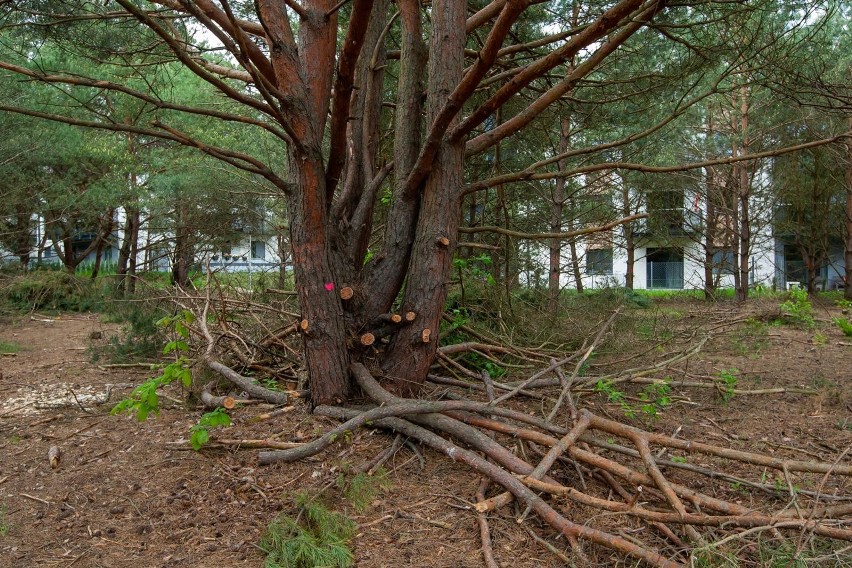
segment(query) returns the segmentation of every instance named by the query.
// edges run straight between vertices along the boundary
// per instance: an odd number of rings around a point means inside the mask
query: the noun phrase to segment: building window
[[[613,271],[613,249],[591,249],[586,251],[586,274],[591,275],[612,275]]]
[[[682,289],[684,284],[684,259],[682,250],[671,248],[647,248],[647,288],[652,289]]]
[[[252,241],[251,246],[251,259],[264,260],[265,258],[265,247],[266,243],[262,241]]]
[[[713,266],[714,274],[718,275],[723,274],[733,274],[735,270],[735,257],[733,249],[718,249],[713,252]]]

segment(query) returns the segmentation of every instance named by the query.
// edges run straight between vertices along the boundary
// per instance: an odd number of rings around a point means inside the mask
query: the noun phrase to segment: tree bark
[[[561,239],[552,239],[549,245],[549,267],[548,280],[551,314],[555,316],[558,312],[561,284],[560,280],[561,272],[561,265],[562,243]],[[565,198],[565,177],[559,177],[556,181],[552,197],[550,227],[551,232],[558,233],[562,232],[562,221]],[[570,140],[570,119],[563,117],[560,122],[560,139],[558,151],[561,155],[567,151]],[[565,166],[565,160],[557,162],[561,171]]]
[[[134,244],[138,239],[140,216],[139,210],[133,207],[125,206],[125,221],[123,229],[123,238],[119,252],[117,271],[117,287],[120,292],[131,292],[134,288],[131,286],[135,272],[135,263]]]
[[[348,367],[349,363],[344,324],[343,311],[337,289],[342,283],[338,282],[332,269],[328,239],[326,238],[327,220],[325,177],[321,156],[317,148],[311,155],[291,152],[291,163],[295,165],[296,190],[290,194],[288,204],[290,216],[290,242],[297,292],[306,329],[302,328],[310,385],[312,405],[338,404],[348,399],[349,389]]]
[[[738,162],[735,168],[738,173],[738,180],[739,224],[738,228],[739,238],[739,261],[738,266],[739,280],[736,292],[736,300],[741,303],[748,298],[749,286],[750,253],[751,239],[751,219],[749,207],[751,194],[748,170],[745,162]],[[749,109],[746,86],[741,86],[740,91],[740,120],[739,131],[742,136],[742,142],[740,150],[742,155],[748,154],[749,148],[748,130],[749,118]]]
[[[846,153],[846,160],[844,176],[846,194],[845,207],[845,243],[844,250],[845,272],[844,299],[852,301],[852,140],[847,138],[845,143]],[[852,130],[852,115],[848,119],[849,130]]]
[[[181,202],[177,204],[175,212],[175,239],[174,258],[172,266],[172,284],[179,287],[184,288],[188,287],[190,282],[189,275],[189,267],[192,261],[192,247],[187,206],[185,203]],[[131,253],[131,259],[135,259],[135,255]]]
[[[415,311],[418,315],[418,319],[394,338],[384,365],[386,376],[391,377],[394,390],[403,395],[417,393],[424,382],[437,351],[440,322],[445,306],[449,273],[458,239],[459,216],[463,178],[464,140],[450,143],[445,140],[441,143],[436,160],[424,188],[417,226],[417,234],[414,241],[401,311]],[[434,0],[432,14],[432,27],[444,33],[433,33],[430,48],[428,102],[427,115],[429,123],[438,115],[463,75],[466,7],[464,3],[447,0]],[[447,247],[437,241],[443,237],[451,240]],[[423,341],[427,335],[431,340]]]

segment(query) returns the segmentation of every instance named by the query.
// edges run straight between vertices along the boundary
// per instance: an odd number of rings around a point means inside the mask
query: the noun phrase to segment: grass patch
[[[17,353],[20,351],[20,347],[18,344],[10,342],[0,341],[0,353]]]
[[[0,537],[5,537],[9,534],[10,526],[6,517],[6,504],[0,504]]]
[[[852,337],[852,323],[846,318],[837,317],[832,320],[838,327],[842,331],[844,335],[848,337]]]
[[[756,319],[750,318],[739,328],[732,335],[732,339],[735,349],[739,355],[747,356],[756,358],[760,356],[761,351],[769,345],[768,331],[769,327],[766,323]]]

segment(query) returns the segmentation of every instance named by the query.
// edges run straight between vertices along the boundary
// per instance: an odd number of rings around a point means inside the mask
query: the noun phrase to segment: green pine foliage
[[[346,499],[349,500],[356,512],[363,513],[366,511],[370,504],[380,491],[389,488],[391,483],[387,476],[387,471],[383,468],[379,468],[373,476],[363,472],[350,477],[341,474],[336,481],[337,485],[343,492]]]
[[[260,544],[267,555],[264,568],[313,568],[317,567],[346,568],[354,565],[354,557],[349,545],[355,534],[356,523],[343,514],[332,511],[305,493],[295,495],[299,511],[295,518],[283,514],[278,516],[270,525]]]

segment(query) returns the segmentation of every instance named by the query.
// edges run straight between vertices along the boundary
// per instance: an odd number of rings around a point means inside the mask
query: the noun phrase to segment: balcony
[[[684,208],[673,209],[653,210],[649,212],[649,217],[639,220],[634,226],[634,233],[638,236],[659,238],[672,237],[684,237],[703,232],[703,221],[701,213]]]

